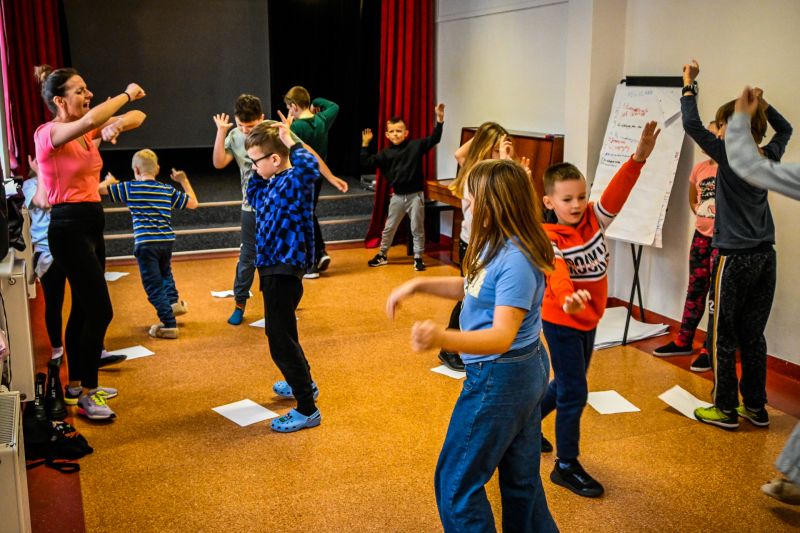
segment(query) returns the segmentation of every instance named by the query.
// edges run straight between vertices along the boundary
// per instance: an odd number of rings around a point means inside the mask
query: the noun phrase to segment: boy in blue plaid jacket
[[[315,401],[320,392],[310,375],[310,368],[298,338],[295,312],[303,293],[302,279],[308,266],[314,264],[313,198],[314,184],[319,177],[318,161],[299,143],[293,140],[289,128],[284,124],[261,123],[252,130],[244,144],[253,169],[247,190],[247,200],[254,210],[256,219],[256,260],[265,307],[266,333],[272,358],[286,380],[274,383],[273,389],[279,396],[296,399],[298,406],[285,415],[272,421],[271,429],[281,432],[291,432],[318,426],[322,420]]]

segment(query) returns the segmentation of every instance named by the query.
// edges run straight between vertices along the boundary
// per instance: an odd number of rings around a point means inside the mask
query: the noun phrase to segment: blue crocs
[[[237,305],[227,322],[232,325],[238,326],[238,325],[242,324],[244,316],[244,308]]]
[[[291,388],[286,381],[281,380],[274,383],[273,387],[273,391],[279,396],[290,399],[294,399],[295,397]],[[315,381],[312,381],[313,398],[316,402],[320,394],[319,389]]]
[[[287,433],[315,427],[320,425],[321,421],[321,414],[319,410],[315,411],[312,415],[308,416],[303,415],[293,408],[290,412],[283,416],[272,420],[271,425],[271,429],[277,432]]]

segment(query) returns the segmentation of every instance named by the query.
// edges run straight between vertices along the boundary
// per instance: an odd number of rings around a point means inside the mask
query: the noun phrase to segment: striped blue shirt
[[[125,203],[129,209],[132,217],[135,246],[150,242],[166,242],[175,240],[175,235],[171,224],[172,208],[182,209],[186,207],[189,198],[186,193],[178,191],[170,185],[154,180],[120,182],[107,188],[111,202]]]

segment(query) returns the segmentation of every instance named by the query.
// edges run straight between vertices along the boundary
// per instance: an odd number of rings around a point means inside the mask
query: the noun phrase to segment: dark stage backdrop
[[[93,0],[64,0],[71,64],[80,71],[94,95],[95,103],[122,92],[130,81],[139,83],[147,93],[147,97],[123,109],[139,108],[147,114],[147,120],[141,128],[123,135],[116,146],[104,144],[104,149],[211,147],[216,130],[212,118],[213,113],[225,112],[232,116],[234,101],[239,94],[246,92],[260,96],[267,112],[270,108],[270,63],[267,1],[261,0],[147,0],[125,1]]]
[[[283,96],[293,85],[300,85],[309,90],[312,98],[323,97],[339,104],[340,112],[330,132],[328,163],[335,175],[356,176],[360,174],[358,163],[362,129],[370,127],[377,136],[383,135],[384,126],[377,124],[380,86],[380,2],[372,0],[274,0],[269,2],[272,99],[273,107],[267,115],[277,119],[277,109],[284,111]]]

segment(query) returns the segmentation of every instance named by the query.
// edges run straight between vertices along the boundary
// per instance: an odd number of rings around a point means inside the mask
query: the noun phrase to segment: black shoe
[[[556,460],[554,469],[550,476],[552,482],[566,488],[579,495],[584,497],[595,498],[601,496],[604,492],[604,488],[586,472],[577,460],[570,462],[568,467],[564,468],[560,467],[559,460]]]
[[[24,421],[25,425],[24,430],[26,439],[28,436],[28,425],[32,426],[39,425],[43,427],[49,427],[50,424],[47,415],[45,404],[45,393],[47,377],[44,373],[38,372],[35,377],[34,401],[30,401],[25,403]]]
[[[388,260],[386,256],[381,253],[377,253],[372,259],[368,261],[368,266],[372,267],[376,267],[388,264]]]
[[[414,270],[417,271],[424,271],[426,270],[426,266],[423,261],[422,258],[414,258]]]
[[[32,458],[36,453],[32,445],[33,443],[47,445],[52,433],[52,428],[51,423],[48,419],[45,404],[45,392],[47,377],[44,373],[37,373],[35,379],[35,395],[32,401],[26,401],[24,406],[23,425],[24,436],[28,458]]]
[[[441,351],[438,356],[439,360],[447,367],[454,371],[465,372],[465,366],[459,354],[451,352]]]
[[[691,355],[693,352],[693,348],[691,345],[685,346],[681,346],[673,342],[667,344],[658,348],[653,351],[653,355],[661,357],[667,356],[684,355]]]
[[[700,355],[694,360],[690,367],[690,370],[696,372],[703,372],[708,371],[712,369],[711,360],[709,355],[706,351],[701,351]]]
[[[100,360],[98,368],[102,368],[120,363],[127,359],[127,355],[121,354],[110,354],[104,349],[101,354]]]
[[[317,264],[317,270],[320,272],[324,272],[330,266],[331,259],[327,252],[324,250]]]
[[[541,452],[544,453],[550,453],[553,451],[553,447],[551,442],[542,434],[541,437]]]
[[[45,395],[45,409],[49,420],[62,420],[67,416],[66,406],[59,376],[59,366],[51,363],[48,367],[47,385]]]

